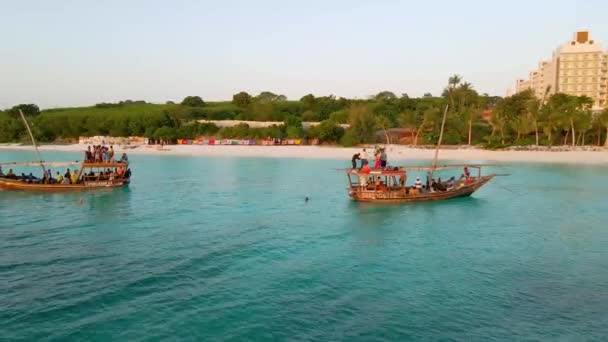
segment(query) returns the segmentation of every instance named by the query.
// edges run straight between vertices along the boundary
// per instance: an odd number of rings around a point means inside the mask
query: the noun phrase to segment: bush
[[[356,146],[358,142],[352,131],[348,129],[341,138],[340,141],[340,145],[341,145],[345,147],[349,147]]]
[[[502,143],[501,138],[498,136],[487,136],[483,139],[487,142],[482,146],[488,149],[501,149],[507,147],[508,145]]]
[[[181,104],[185,106],[196,107],[201,107],[205,105],[205,103],[200,96],[187,96],[182,100]]]
[[[343,135],[344,135],[345,131],[341,126],[339,126],[330,120],[325,120],[318,125],[314,126],[309,129],[309,136],[316,138],[321,142],[328,142],[335,143],[339,142]]]

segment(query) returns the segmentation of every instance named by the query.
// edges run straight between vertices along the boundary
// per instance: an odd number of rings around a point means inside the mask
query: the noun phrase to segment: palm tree
[[[455,92],[456,88],[460,83],[462,81],[462,77],[456,74],[452,75],[454,76],[449,77],[448,82],[448,86],[444,92],[448,96],[450,101],[451,109],[453,112],[455,109]]]

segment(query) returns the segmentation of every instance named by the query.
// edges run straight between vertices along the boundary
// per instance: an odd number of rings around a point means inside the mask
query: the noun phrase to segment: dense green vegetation
[[[26,132],[19,115],[20,108],[30,121],[34,134],[40,142],[72,141],[81,136],[105,135],[116,136],[144,136],[155,139],[170,140],[206,136],[259,139],[267,136],[279,138],[315,138],[324,143],[338,143],[348,146],[364,143],[385,142],[397,143],[405,136],[411,144],[434,144],[438,138],[442,116],[447,104],[448,112],[443,144],[485,145],[491,147],[514,145],[600,144],[605,141],[608,130],[608,110],[601,113],[592,113],[590,98],[556,94],[539,100],[529,91],[505,98],[480,95],[471,85],[456,75],[450,78],[441,96],[435,97],[428,93],[420,98],[410,98],[406,93],[399,96],[386,90],[366,100],[355,100],[330,96],[317,97],[311,94],[304,96],[299,101],[289,101],[285,96],[265,91],[256,96],[243,92],[234,95],[231,102],[205,102],[200,96],[188,96],[179,103],[154,104],[128,100],[115,103],[100,103],[91,107],[40,110],[35,104],[22,104],[0,112],[0,142],[27,141]],[[267,128],[251,128],[245,124],[221,129],[212,124],[195,122],[199,119],[224,120],[278,121],[283,123]],[[319,125],[304,131],[302,121],[321,121]],[[391,128],[402,128],[400,135],[392,134]],[[488,118],[481,115],[489,110],[493,114]],[[337,124],[351,124],[346,130]]]

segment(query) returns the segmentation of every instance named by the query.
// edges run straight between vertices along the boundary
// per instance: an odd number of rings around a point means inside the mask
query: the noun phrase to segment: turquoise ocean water
[[[411,340],[540,340],[557,341],[605,340],[608,335],[608,167],[524,164],[491,170],[513,175],[496,179],[470,198],[432,203],[404,205],[359,204],[348,201],[345,175],[333,169],[348,166],[351,161],[150,156],[131,156],[134,179],[129,189],[83,193],[61,194],[0,193],[0,340],[67,340],[92,341],[184,340],[199,341],[232,340],[404,341]],[[32,160],[32,153],[0,151],[0,161]],[[44,152],[46,159],[76,160],[81,154]]]

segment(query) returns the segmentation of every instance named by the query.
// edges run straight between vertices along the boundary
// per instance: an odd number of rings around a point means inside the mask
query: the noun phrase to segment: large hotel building
[[[530,88],[538,98],[542,99],[556,93],[563,93],[576,96],[585,95],[593,99],[593,110],[600,110],[608,107],[608,65],[608,54],[599,43],[592,39],[588,31],[580,31],[575,33],[573,39],[565,43],[553,52],[551,60],[540,62],[537,69],[530,72],[528,79],[520,79],[516,81],[515,90],[516,94]]]

